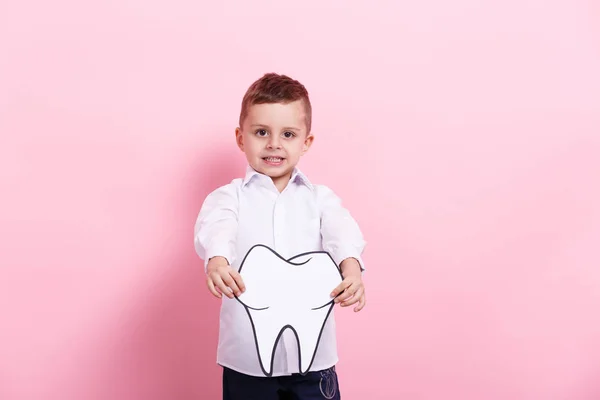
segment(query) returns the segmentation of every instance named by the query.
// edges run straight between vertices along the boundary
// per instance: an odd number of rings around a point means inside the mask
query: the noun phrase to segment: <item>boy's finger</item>
[[[229,298],[233,298],[233,293],[232,293],[230,288],[225,284],[221,277],[216,277],[214,282],[219,290]]]
[[[356,292],[357,290],[357,286],[353,284],[352,284],[342,293],[337,297],[336,297],[335,301],[336,303],[340,303],[346,301],[352,297]]]
[[[245,289],[245,285],[241,276],[238,271],[232,271],[231,275],[232,275],[241,292],[245,292],[246,288]]]
[[[341,303],[348,300],[349,299],[353,296],[353,293],[349,290],[351,289],[346,289],[346,291],[345,291],[335,298],[334,301],[336,303]]]
[[[347,307],[352,305],[358,302],[360,298],[356,296],[355,296],[350,299],[342,303],[341,304],[342,307]]]
[[[344,280],[332,291],[331,296],[331,297],[335,297],[340,293],[344,291],[345,289],[351,285],[351,282]]]
[[[231,290],[236,296],[240,295],[241,293],[238,287],[233,278],[230,274],[226,274],[223,278],[223,280],[225,283]]]
[[[213,282],[211,278],[208,278],[207,281],[207,285],[209,290],[215,297],[220,298],[222,297],[220,293],[216,290]]]
[[[355,307],[354,311],[357,312],[361,311],[364,307],[366,303],[366,300],[364,292],[363,295],[360,297],[358,306],[356,307]]]
[[[361,287],[357,287],[359,288],[350,288],[354,290],[349,290],[353,293],[352,297],[348,298],[347,300],[343,301],[341,305],[345,307],[354,304],[359,301],[360,298],[364,292],[363,288]]]

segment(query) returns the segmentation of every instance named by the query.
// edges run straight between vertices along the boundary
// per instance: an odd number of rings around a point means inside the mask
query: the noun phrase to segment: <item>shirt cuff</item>
[[[359,264],[362,273],[366,270],[365,265],[360,253],[355,250],[351,248],[341,249],[337,251],[333,251],[331,255],[338,268],[344,260],[348,258],[353,258],[357,260]]]
[[[222,247],[217,247],[207,250],[204,264],[205,272],[206,274],[209,260],[212,258],[220,256],[225,258],[230,266],[231,266],[234,261],[234,257],[229,249],[225,246],[220,246]]]

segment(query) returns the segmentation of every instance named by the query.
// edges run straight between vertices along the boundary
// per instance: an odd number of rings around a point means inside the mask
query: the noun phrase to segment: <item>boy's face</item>
[[[281,191],[290,179],[293,170],[302,155],[307,152],[313,142],[313,136],[307,132],[304,103],[301,100],[285,104],[279,103],[256,104],[249,107],[246,118],[242,121],[243,125],[236,129],[236,140],[239,148],[244,152],[251,167],[257,171],[272,178],[277,188]]]

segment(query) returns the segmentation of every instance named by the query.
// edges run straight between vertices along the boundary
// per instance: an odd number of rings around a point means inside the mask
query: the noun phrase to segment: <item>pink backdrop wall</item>
[[[471,400],[590,400],[600,398],[600,8],[597,2],[568,0],[483,2],[474,0],[405,2],[317,1],[290,2],[264,1],[181,2],[124,0],[103,2],[2,0],[0,8],[0,399],[114,400],[219,399],[220,371],[215,364],[218,302],[205,291],[202,267],[193,250],[192,230],[201,202],[209,191],[243,173],[244,161],[233,142],[240,99],[249,83],[268,70],[287,73],[303,81],[312,94],[316,143],[300,165],[313,181],[330,184],[361,223],[368,241],[367,307],[359,314],[340,309],[340,378],[344,399]]]

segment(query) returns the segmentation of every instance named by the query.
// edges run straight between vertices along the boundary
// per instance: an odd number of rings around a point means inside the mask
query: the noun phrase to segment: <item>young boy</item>
[[[265,377],[260,366],[250,320],[242,304],[234,299],[246,290],[238,270],[243,257],[256,244],[266,245],[287,259],[299,254],[314,251],[327,251],[342,271],[343,281],[330,295],[343,307],[355,305],[354,311],[360,311],[365,305],[365,291],[362,279],[363,264],[361,257],[365,243],[359,227],[336,195],[326,186],[313,184],[296,166],[313,142],[311,131],[311,105],[307,91],[301,83],[286,76],[271,73],[265,75],[250,86],[243,99],[238,127],[235,132],[237,145],[246,155],[248,166],[245,176],[215,190],[204,201],[195,226],[195,248],[200,258],[204,260],[208,288],[215,297],[222,298],[217,363],[223,367],[223,400],[340,399],[335,365],[338,361],[333,312],[327,320],[310,370],[305,376],[298,373],[297,341],[289,329],[285,330],[275,350],[272,377]]]

